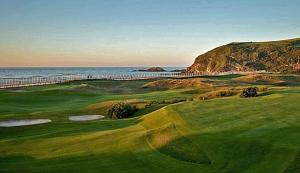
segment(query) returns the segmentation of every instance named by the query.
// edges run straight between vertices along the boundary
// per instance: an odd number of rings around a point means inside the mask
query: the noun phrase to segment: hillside
[[[295,39],[266,42],[236,42],[221,46],[216,48],[201,55],[197,57],[193,65],[187,68],[187,72],[213,72],[236,71],[251,71],[264,70],[272,72],[291,73],[299,73],[299,65],[295,65],[300,63],[300,37]]]

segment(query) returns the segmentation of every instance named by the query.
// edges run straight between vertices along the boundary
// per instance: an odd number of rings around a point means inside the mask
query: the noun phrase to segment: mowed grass
[[[268,94],[255,98],[243,99],[235,96],[202,101],[190,101],[154,108],[150,111],[146,110],[138,116],[129,119],[117,120],[103,120],[77,123],[67,122],[67,115],[85,113],[89,106],[117,100],[130,99],[139,99],[149,101],[189,98],[199,94],[195,89],[179,89],[154,91],[150,89],[144,90],[138,86],[144,85],[141,81],[124,85],[118,89],[115,85],[111,91],[113,83],[107,83],[102,85],[101,81],[89,81],[95,84],[82,85],[78,82],[62,85],[29,88],[24,91],[0,91],[0,119],[7,119],[35,118],[42,117],[53,119],[54,123],[26,127],[0,128],[0,172],[92,172],[172,172],[234,173],[238,172],[273,173],[300,173],[300,106],[298,101],[300,97],[300,87],[273,88]]]
[[[113,81],[102,80],[98,81],[81,81],[64,84],[50,85],[16,89],[0,90],[0,120],[22,119],[27,118],[49,118],[55,121],[65,121],[69,115],[93,114],[102,113],[95,109],[88,109],[90,105],[101,103],[108,101],[121,101],[133,99],[141,99],[147,101],[160,101],[174,99],[184,99],[193,97],[195,94],[187,92],[193,89],[162,90],[156,91],[141,87],[149,80],[133,81],[125,81],[121,83],[123,81]]]

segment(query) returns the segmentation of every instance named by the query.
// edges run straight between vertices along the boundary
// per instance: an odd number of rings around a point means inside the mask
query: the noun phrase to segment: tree
[[[113,119],[120,119],[129,117],[136,111],[136,107],[124,102],[120,102],[115,104],[108,110],[108,116]]]
[[[240,96],[240,97],[244,98],[251,97],[256,97],[257,95],[257,88],[255,87],[250,87],[243,89],[243,90]]]

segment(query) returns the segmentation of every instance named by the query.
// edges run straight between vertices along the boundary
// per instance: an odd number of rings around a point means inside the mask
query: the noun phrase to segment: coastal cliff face
[[[222,46],[216,48],[201,55],[197,57],[193,65],[187,68],[187,72],[215,72],[238,71],[254,71],[265,70],[270,72],[291,73],[299,73],[300,53],[300,38],[295,39],[285,40],[280,41],[264,42],[250,42],[232,43]]]

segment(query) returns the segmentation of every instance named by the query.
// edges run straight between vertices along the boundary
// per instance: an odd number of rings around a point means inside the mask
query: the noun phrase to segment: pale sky
[[[0,0],[0,67],[48,66],[100,66],[174,66],[181,67],[191,65],[197,55],[201,54],[213,48],[230,42],[245,41],[259,41],[284,39],[300,37],[300,0],[285,1],[281,0],[148,0],[13,0]]]

